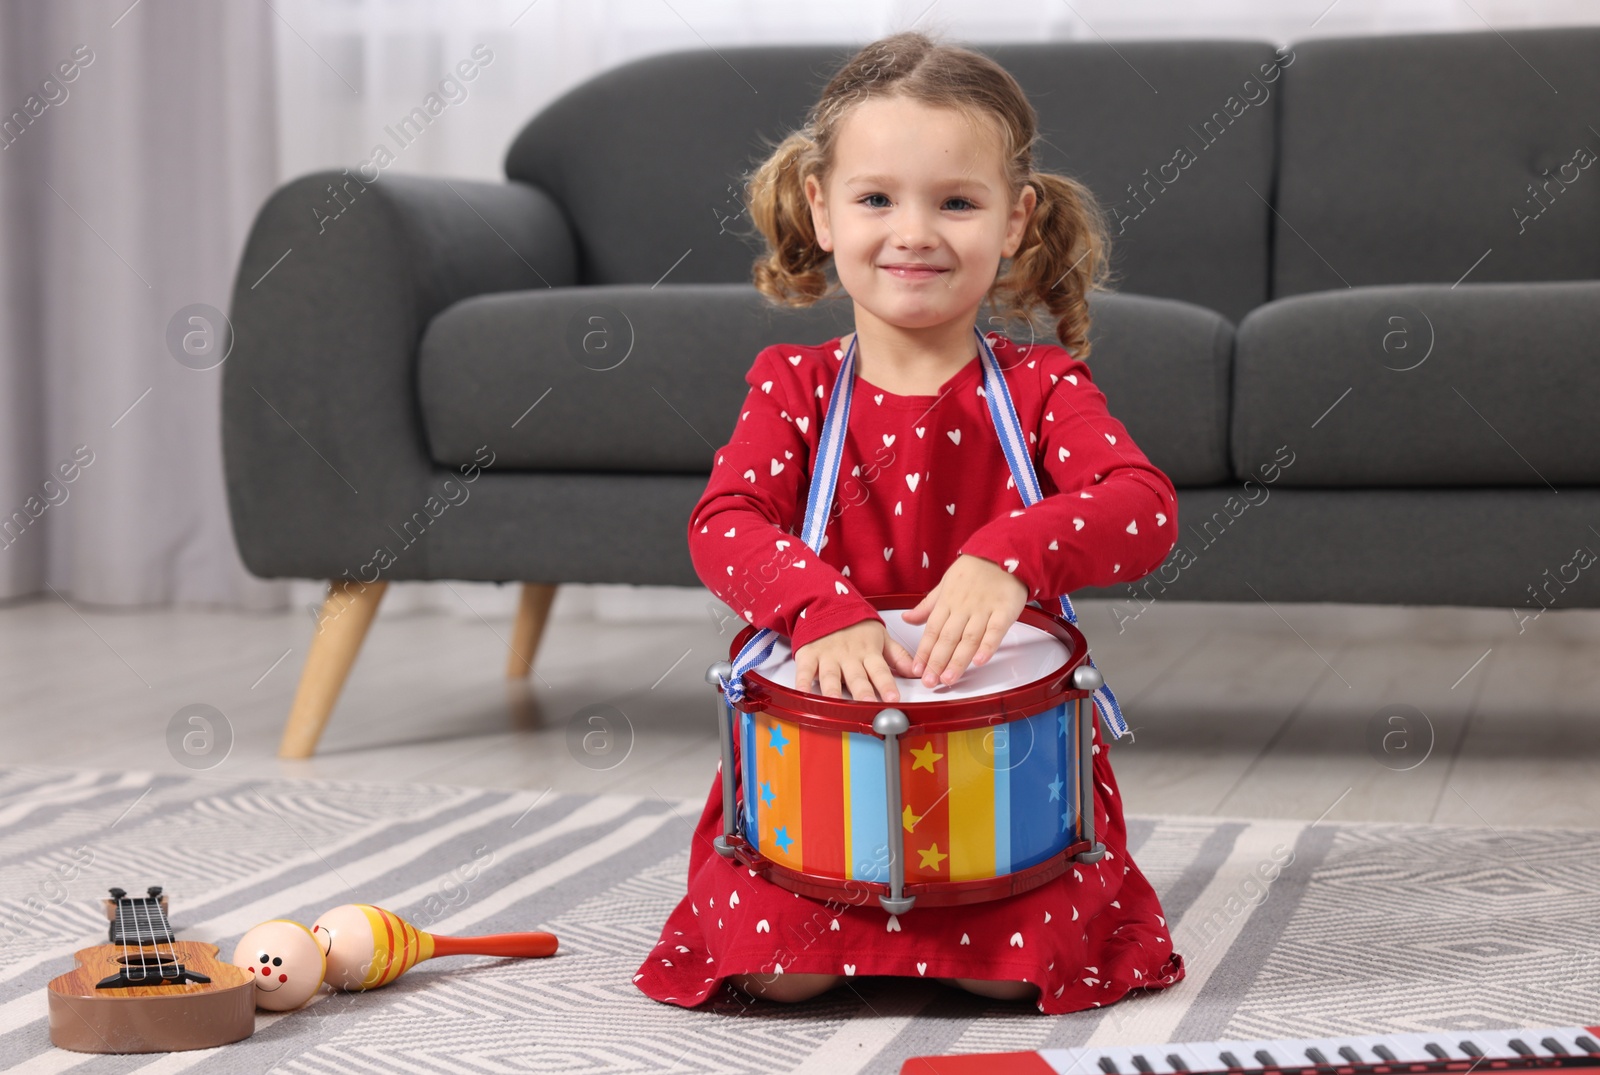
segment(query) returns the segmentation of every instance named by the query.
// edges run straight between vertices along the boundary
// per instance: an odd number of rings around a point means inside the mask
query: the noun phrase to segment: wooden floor
[[[713,693],[703,679],[708,664],[725,658],[738,622],[691,613],[678,621],[642,623],[553,615],[530,681],[510,684],[503,677],[510,618],[464,618],[437,613],[379,614],[315,757],[290,763],[274,755],[311,632],[304,613],[95,612],[52,599],[0,605],[0,763],[167,771],[228,780],[281,777],[478,785],[703,798],[712,784],[717,755]],[[1134,731],[1112,754],[1128,813],[1429,822],[1475,826],[1600,826],[1600,611],[1555,609],[1520,625],[1508,610],[1164,602],[1117,628],[1109,603],[1081,601],[1080,623]],[[180,764],[182,734],[168,737],[176,713],[193,703],[216,707],[231,730],[232,746],[219,764],[220,742]],[[1372,729],[1399,705],[1424,713],[1431,739],[1415,715],[1389,737],[1390,753],[1371,745]],[[710,599],[684,591],[691,609]]]

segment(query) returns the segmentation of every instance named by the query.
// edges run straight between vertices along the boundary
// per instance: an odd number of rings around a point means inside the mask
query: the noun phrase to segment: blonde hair
[[[930,106],[955,110],[999,133],[1010,207],[1027,184],[1034,187],[1037,199],[1018,249],[986,294],[988,304],[1003,315],[1020,317],[1035,334],[1040,330],[1033,313],[1042,306],[1055,320],[1055,336],[1062,346],[1080,360],[1089,355],[1087,295],[1109,281],[1109,232],[1101,209],[1089,188],[1071,177],[1033,171],[1033,146],[1039,137],[1036,111],[1015,78],[992,59],[965,48],[937,43],[923,32],[907,31],[875,41],[855,54],[828,83],[802,128],[789,134],[746,179],[745,197],[752,220],[765,242],[765,253],[753,263],[753,283],[760,292],[782,305],[805,308],[834,294],[826,270],[832,255],[818,244],[804,186],[809,175],[825,185],[834,163],[834,147],[843,121],[855,106],[869,99],[899,96]]]

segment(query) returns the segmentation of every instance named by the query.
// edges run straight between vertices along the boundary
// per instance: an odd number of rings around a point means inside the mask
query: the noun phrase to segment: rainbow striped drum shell
[[[903,893],[922,905],[953,905],[997,898],[1040,885],[1070,868],[1075,855],[1094,859],[1092,769],[1086,762],[1095,711],[1087,691],[1075,689],[1073,672],[1086,663],[1087,644],[1075,624],[1028,605],[986,665],[968,667],[953,686],[928,689],[918,680],[896,678],[900,699],[892,703],[831,698],[795,689],[796,665],[787,639],[779,639],[768,658],[745,675],[745,692],[733,716],[737,818],[727,839],[737,857],[785,888],[817,898],[845,898],[856,904],[889,891],[891,840],[886,738],[873,731],[873,718],[886,709],[899,709],[910,724],[896,739],[899,795],[893,811],[903,869]],[[923,627],[904,623],[903,612],[918,604],[919,594],[872,598],[890,635],[915,654]],[[733,643],[733,658],[756,630],[751,626]]]

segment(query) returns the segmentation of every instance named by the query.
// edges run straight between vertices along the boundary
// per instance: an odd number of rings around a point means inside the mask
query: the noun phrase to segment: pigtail
[[[997,281],[990,295],[997,308],[1018,310],[1031,321],[1032,308],[1043,306],[1055,321],[1054,333],[1061,346],[1081,361],[1090,354],[1088,297],[1091,291],[1104,286],[1110,274],[1109,261],[1110,238],[1105,218],[1092,192],[1077,180],[1052,173],[1030,172],[1027,181],[1038,194],[1024,237],[1008,269]]]
[[[755,261],[752,274],[754,286],[764,295],[787,306],[808,307],[824,297],[831,282],[824,271],[831,253],[820,249],[804,188],[805,158],[815,150],[811,139],[804,130],[791,133],[751,175],[746,185],[746,200],[751,220],[764,239],[766,253]]]

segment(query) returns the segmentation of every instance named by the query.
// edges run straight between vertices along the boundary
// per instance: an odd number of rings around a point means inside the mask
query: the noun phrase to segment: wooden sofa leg
[[[316,633],[313,637],[279,748],[279,757],[297,759],[310,757],[314,751],[388,585],[386,580],[369,583],[342,579],[331,581]]]
[[[525,582],[522,587],[506,671],[507,679],[527,678],[531,671],[557,587],[553,584]]]

